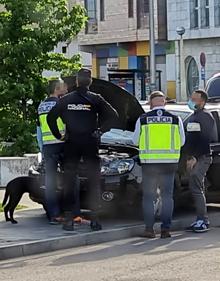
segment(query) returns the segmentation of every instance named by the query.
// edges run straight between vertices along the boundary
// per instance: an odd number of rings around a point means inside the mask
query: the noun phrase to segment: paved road
[[[60,280],[65,281],[135,281],[192,281],[198,280],[203,281],[220,281],[220,229],[216,228],[205,234],[194,234],[181,232],[175,233],[174,238],[163,240],[159,239],[147,240],[138,237],[130,239],[118,241],[92,246],[78,248],[42,255],[5,261],[0,262],[0,280],[5,281],[9,280],[14,281],[34,281],[39,280],[56,281]]]

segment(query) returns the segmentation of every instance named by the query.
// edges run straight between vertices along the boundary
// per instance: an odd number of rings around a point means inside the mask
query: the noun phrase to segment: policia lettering
[[[45,101],[40,103],[38,110],[39,120],[42,133],[42,140],[44,145],[46,144],[50,144],[61,143],[62,141],[56,139],[51,132],[47,123],[47,116],[51,109],[55,106],[57,102],[55,101]],[[58,118],[57,122],[58,128],[61,134],[63,135],[65,132],[65,126],[62,121],[61,118]]]
[[[143,114],[140,118],[141,128],[141,132],[139,142],[139,156],[141,163],[178,163],[180,155],[181,143],[179,131],[179,119],[174,115],[166,111],[161,109],[162,110],[154,110],[150,112]]]

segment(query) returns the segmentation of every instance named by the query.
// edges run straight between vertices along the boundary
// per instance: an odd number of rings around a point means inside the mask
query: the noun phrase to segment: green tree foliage
[[[66,74],[72,73],[80,68],[80,56],[77,54],[69,59],[62,54],[56,54],[52,52],[55,46],[62,41],[68,42],[77,35],[84,25],[86,20],[84,8],[76,4],[69,10],[67,0],[0,0],[0,4],[4,7],[0,13],[0,141],[9,141],[15,143],[10,147],[2,150],[2,154],[15,155],[21,155],[25,152],[33,152],[35,144],[34,141],[34,136],[36,125],[36,109],[39,103],[44,97],[46,90],[46,79],[42,77],[43,70],[54,70]]]

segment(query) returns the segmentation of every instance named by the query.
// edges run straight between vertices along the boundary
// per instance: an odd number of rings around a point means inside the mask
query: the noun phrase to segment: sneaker
[[[79,216],[75,216],[77,217],[73,217],[73,219],[74,223],[81,224],[83,220],[83,218]]]
[[[167,229],[161,229],[161,238],[164,239],[172,237],[171,236],[170,231]]]
[[[199,233],[207,232],[209,229],[209,224],[204,222],[203,220],[198,220],[196,224],[193,229],[194,232]]]
[[[151,239],[157,238],[156,237],[156,235],[154,230],[152,229],[146,228],[144,232],[139,236],[141,237]]]
[[[91,221],[90,224],[91,230],[94,231],[98,231],[102,230],[102,225],[96,221]]]
[[[57,225],[61,223],[62,223],[63,219],[62,217],[53,217],[55,218],[51,218],[51,221],[50,219],[49,224],[53,225]]]
[[[187,232],[193,232],[194,230],[195,225],[196,227],[197,221],[196,221],[194,222],[190,225],[190,226],[185,229]]]

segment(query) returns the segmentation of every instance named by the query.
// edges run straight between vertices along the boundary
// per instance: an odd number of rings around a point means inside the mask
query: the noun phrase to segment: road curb
[[[66,234],[69,236],[64,236],[57,238],[52,238],[48,239],[16,244],[12,245],[4,246],[0,247],[0,260],[6,260],[6,259],[22,257],[31,255],[38,254],[60,250],[70,248],[102,243],[117,240],[138,236],[142,233],[144,229],[144,225],[138,225],[128,226],[115,229],[110,229],[104,230],[97,232],[93,232],[81,234]],[[192,216],[184,218],[173,219],[173,223],[172,230],[177,231],[182,230],[192,222]],[[210,220],[212,227],[220,226],[220,212],[210,213]],[[160,231],[160,223],[155,223],[155,229],[157,233]]]

